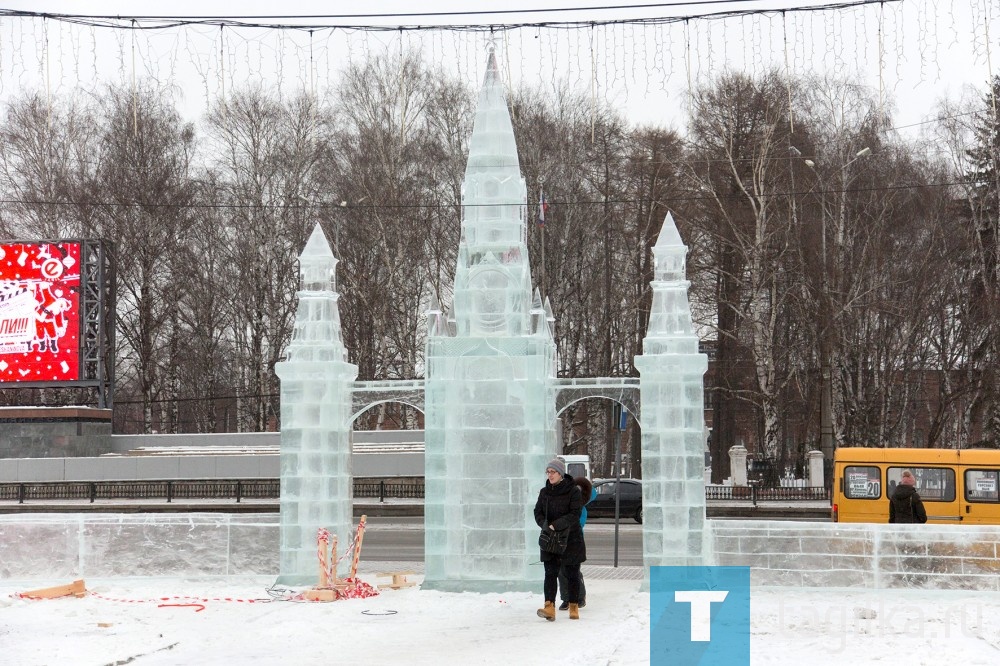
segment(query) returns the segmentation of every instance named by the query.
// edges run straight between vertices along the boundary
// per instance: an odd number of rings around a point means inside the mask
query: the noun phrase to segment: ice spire
[[[447,335],[447,325],[443,310],[436,295],[431,294],[429,306],[426,312],[427,322],[427,331],[429,336],[438,335]]]
[[[686,279],[686,256],[688,248],[684,245],[671,214],[668,212],[653,250],[654,260],[654,278],[651,284],[653,297],[647,334],[644,340],[644,353],[682,352],[696,354],[698,350],[698,340],[694,333],[687,291],[690,284]]]
[[[548,313],[538,291],[533,298],[526,240],[526,186],[519,169],[513,131],[494,57],[490,52],[477,110],[463,190],[462,229],[448,333],[429,327],[425,388],[425,589],[492,591],[537,589],[537,529],[530,509],[541,485],[546,462],[555,454],[557,446],[555,399],[552,385],[555,375],[555,350]]]
[[[288,347],[286,357],[288,361],[309,361],[321,356],[323,360],[346,360],[346,352],[343,346],[335,274],[338,261],[334,255],[320,225],[316,224],[299,258],[300,276],[299,304],[294,326],[292,340]]]
[[[526,240],[525,214],[527,198],[525,182],[520,173],[518,155],[511,120],[497,68],[495,55],[490,52],[478,102],[462,194],[462,225],[455,284],[455,309],[458,338],[473,335],[520,336],[530,332],[531,281]]]
[[[534,335],[545,335],[547,332],[548,324],[539,289],[536,288],[533,295],[531,310],[532,323],[531,326],[531,333]]]
[[[553,337],[555,330],[555,318],[548,295],[544,300],[544,311],[545,311],[549,337]]]
[[[338,261],[334,255],[320,225],[317,222],[299,258],[301,285],[302,290],[321,291],[331,291],[336,292],[335,271]]]

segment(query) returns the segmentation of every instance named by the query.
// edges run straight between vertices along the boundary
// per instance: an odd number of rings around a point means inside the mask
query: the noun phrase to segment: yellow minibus
[[[834,522],[888,522],[888,501],[904,470],[910,469],[916,479],[916,489],[923,502],[930,523],[1000,524],[1000,449],[936,449],[844,447],[836,450],[834,457],[832,518]]]

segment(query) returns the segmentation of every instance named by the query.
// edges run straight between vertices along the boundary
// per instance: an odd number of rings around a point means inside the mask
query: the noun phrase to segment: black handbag
[[[566,550],[568,543],[570,527],[559,530],[550,529],[543,527],[538,540],[538,544],[541,551],[557,555],[563,554]],[[545,518],[548,522],[548,497],[546,497],[545,506]]]
[[[539,548],[544,552],[560,555],[565,552],[568,544],[569,534],[569,528],[558,530],[551,530],[544,527],[541,531],[538,542]]]

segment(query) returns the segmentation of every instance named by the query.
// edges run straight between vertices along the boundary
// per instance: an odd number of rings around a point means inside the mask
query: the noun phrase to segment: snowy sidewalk
[[[448,593],[412,588],[382,591],[377,597],[324,603],[281,601],[283,589],[268,590],[274,579],[258,577],[231,580],[137,579],[124,578],[87,581],[90,596],[33,602],[11,596],[25,587],[0,581],[0,652],[3,662],[20,666],[138,664],[145,666],[187,664],[324,664],[366,665],[432,664],[551,665],[550,645],[556,640],[561,661],[628,666],[649,662],[649,596],[638,592],[639,580],[605,580],[595,570],[588,581],[588,603],[577,622],[560,612],[555,623],[544,622],[534,615],[541,602],[540,593]],[[1000,593],[899,590],[865,591],[834,589],[754,588],[751,595],[751,663],[755,666],[873,664],[992,666],[1000,661]],[[383,580],[361,575],[372,585]]]
[[[274,579],[257,577],[237,580],[111,579],[86,582],[92,595],[35,602],[10,596],[26,589],[0,581],[0,652],[3,662],[23,666],[70,664],[85,666],[135,662],[144,666],[188,664],[341,664],[346,665],[457,664],[526,665],[551,663],[551,641],[581,649],[583,663],[630,665],[648,662],[648,595],[638,593],[639,581],[588,580],[588,604],[576,622],[560,611],[557,623],[544,622],[534,613],[541,604],[540,593],[451,593],[413,589],[387,590],[372,598],[320,603],[273,600],[267,589]],[[372,585],[386,580],[361,573],[361,578]],[[278,599],[285,590],[271,590]],[[421,575],[409,577],[421,583]]]

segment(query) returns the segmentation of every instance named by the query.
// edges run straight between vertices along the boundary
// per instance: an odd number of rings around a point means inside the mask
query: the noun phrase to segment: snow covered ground
[[[555,659],[564,663],[630,665],[648,663],[649,599],[636,580],[588,579],[588,604],[579,621],[570,621],[564,611],[553,624],[534,615],[541,602],[539,593],[484,594],[385,589],[376,597],[323,603],[287,601],[287,590],[268,590],[274,578],[202,579],[198,580],[127,578],[87,581],[89,596],[40,601],[17,598],[16,593],[65,581],[0,582],[0,663],[14,665],[193,664],[548,664]],[[1000,664],[1000,594],[897,590],[873,592],[825,589],[755,588],[752,593],[752,664],[958,664]],[[361,577],[371,584],[388,582],[372,574]]]

